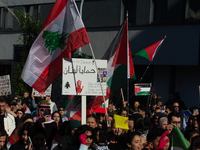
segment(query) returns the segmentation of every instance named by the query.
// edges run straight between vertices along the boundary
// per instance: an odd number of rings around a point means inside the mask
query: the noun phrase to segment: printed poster
[[[10,76],[8,75],[3,75],[5,76],[0,76],[0,93],[3,95],[11,95],[11,89]]]
[[[104,95],[106,95],[106,91],[107,83],[106,85],[107,69],[107,60],[96,60],[97,66],[97,70],[93,59],[76,59],[64,58],[63,61],[62,83],[62,95],[76,95],[97,96],[102,95],[102,91],[100,85],[100,81],[102,86]],[[98,72],[99,74],[101,76],[98,76]]]

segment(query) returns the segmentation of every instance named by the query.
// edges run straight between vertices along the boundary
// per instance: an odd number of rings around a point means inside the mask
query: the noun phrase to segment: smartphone
[[[49,115],[49,111],[44,111],[44,116]]]
[[[28,146],[30,143],[32,148],[33,146],[30,136],[28,136],[27,142]]]

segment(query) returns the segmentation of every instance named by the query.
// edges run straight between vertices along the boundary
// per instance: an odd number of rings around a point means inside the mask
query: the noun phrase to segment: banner
[[[45,91],[44,94],[42,94],[37,91],[33,88],[32,92],[35,97],[45,97],[46,95],[50,95],[51,96],[52,87],[52,83]]]
[[[0,93],[3,95],[11,95],[11,91],[10,76],[8,75],[3,75],[5,76],[0,76]]]
[[[107,69],[107,61],[105,60],[96,60],[97,65],[98,69],[97,70],[93,59],[75,59],[65,58],[67,59],[63,59],[63,63],[62,82],[62,95],[78,95],[97,96],[102,95],[102,91],[100,87],[100,82],[101,82],[103,89],[104,95],[106,95],[106,91],[107,83],[106,85]],[[97,71],[98,71],[100,75],[100,79],[97,73]]]

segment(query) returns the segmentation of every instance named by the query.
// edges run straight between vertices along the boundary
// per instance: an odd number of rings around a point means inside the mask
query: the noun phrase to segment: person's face
[[[141,137],[142,150],[144,147],[147,143],[147,137]]]
[[[133,120],[129,120],[129,124],[128,124],[130,131],[132,129],[133,131],[134,125],[134,121]]]
[[[139,135],[135,135],[133,139],[132,140],[131,144],[128,144],[130,150],[141,150],[142,149],[141,138]]]
[[[23,113],[22,111],[17,111],[17,115],[19,118],[20,119],[22,117]]]
[[[109,125],[110,128],[111,124],[111,123],[113,119],[110,115],[109,117],[108,121]]]
[[[115,136],[121,135],[122,133],[122,129],[118,128],[115,128],[115,122],[112,127],[112,131]]]
[[[163,150],[168,150],[170,145],[170,139],[166,144]],[[165,138],[165,140],[169,139],[167,135]]]
[[[170,115],[168,114],[172,112],[168,109],[170,108],[166,108],[165,113],[166,116]]]
[[[15,110],[16,106],[17,105],[10,105],[11,111]]]
[[[191,150],[200,150],[200,141],[199,143],[200,139],[200,138],[198,138],[194,140],[193,143],[193,149]]]
[[[178,128],[182,127],[181,126],[181,118],[180,117],[172,116],[172,118],[171,123],[177,125]]]
[[[111,112],[113,111],[113,104],[109,104],[108,107],[108,111]]]
[[[50,101],[50,96],[46,96],[45,100],[48,102]]]
[[[91,131],[86,131],[85,134],[87,134],[86,144],[89,148],[92,143],[93,142],[92,133]]]
[[[161,106],[162,105],[162,101],[159,101],[158,104],[158,106]]]
[[[166,129],[168,124],[168,122],[166,121],[164,121],[161,126],[162,129]]]
[[[24,98],[26,98],[30,95],[29,94],[25,92],[24,94]]]
[[[139,104],[140,105],[138,101],[137,100],[134,104],[134,108],[138,108]]]
[[[6,140],[6,136],[1,136],[0,139],[0,149],[2,149],[5,144]]]
[[[145,115],[145,111],[144,111],[140,109],[139,110],[139,115],[140,113],[143,117]]]
[[[71,135],[73,138],[74,133],[78,128],[75,128],[71,130]]]
[[[173,105],[176,112],[179,112],[179,104],[178,103],[174,103]]]
[[[4,102],[0,102],[0,114],[4,114],[5,112],[5,107],[6,103]]]
[[[33,142],[33,146],[36,148],[44,147],[45,145],[46,140],[44,135],[40,133],[38,134],[37,134],[33,137],[32,142]]]
[[[157,125],[158,125],[158,122],[159,116],[155,116],[154,119],[154,124]]]
[[[96,138],[99,143],[99,130],[96,134]]]
[[[160,110],[162,109],[156,109],[155,112],[155,114],[163,111]]]
[[[62,117],[64,114],[64,110],[65,109],[61,108],[60,107],[59,112],[61,115]]]
[[[58,113],[55,113],[53,116],[53,121],[54,119],[57,124],[58,124],[60,120],[60,117]]]
[[[155,108],[158,106],[156,105],[152,105],[152,111],[155,111]]]
[[[159,136],[157,136],[155,140],[154,140],[152,144],[151,149],[155,150],[157,147],[159,143],[159,141],[161,137]]]
[[[86,125],[93,128],[97,127],[97,121],[96,123],[95,118],[91,117],[89,117],[88,119],[87,117]]]
[[[193,127],[196,129],[198,129],[198,126],[197,117],[194,117],[192,121]]]
[[[123,110],[125,111],[122,111],[121,116],[126,117],[127,117],[127,111]]]
[[[27,144],[28,135],[28,131],[26,130],[24,130],[22,134],[22,140],[25,145]]]

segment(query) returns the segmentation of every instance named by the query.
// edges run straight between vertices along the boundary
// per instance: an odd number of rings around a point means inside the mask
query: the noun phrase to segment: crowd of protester
[[[57,107],[55,103],[51,101],[51,97],[49,96],[35,100],[36,99],[33,95],[29,96],[29,92],[25,92],[23,97],[15,97],[12,101],[5,97],[0,95],[0,149],[7,150],[55,150],[88,150],[140,150],[144,149],[151,150],[167,150],[171,149],[172,132],[176,126],[180,129],[186,139],[190,144],[189,150],[200,149],[200,116],[198,107],[193,107],[189,109],[191,115],[187,120],[182,112],[187,109],[183,102],[178,94],[174,95],[169,95],[168,101],[164,104],[162,104],[162,99],[159,95],[151,96],[147,104],[143,105],[138,101],[134,101],[134,105],[131,109],[127,101],[123,101],[123,106],[120,108],[116,108],[113,101],[109,99],[108,114],[100,113],[94,113],[87,116],[85,125],[83,125],[77,120],[72,120],[66,117],[63,107]],[[116,121],[113,116],[116,115],[129,118],[123,123],[128,125],[129,129],[125,130],[116,127]],[[188,125],[186,123],[188,119]]]

